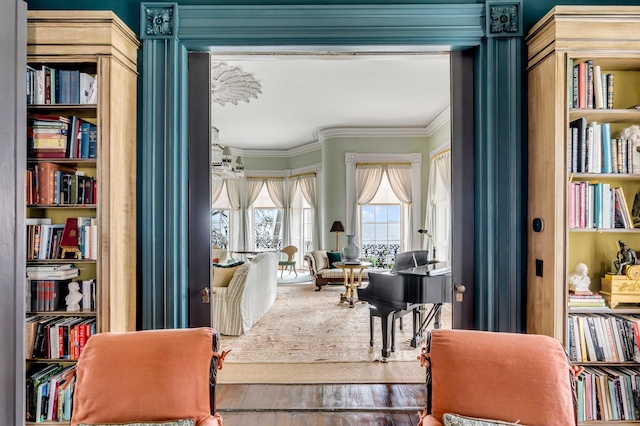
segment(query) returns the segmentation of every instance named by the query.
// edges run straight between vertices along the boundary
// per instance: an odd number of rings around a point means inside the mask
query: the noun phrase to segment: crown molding
[[[427,136],[431,136],[434,133],[441,127],[446,124],[450,122],[450,106],[446,106],[441,113],[438,114],[429,124],[426,128]]]
[[[244,149],[238,149],[232,148],[232,155],[241,155],[247,157],[291,157],[309,152],[315,151],[321,149],[321,143],[318,141],[314,141],[291,149],[273,150]]]
[[[448,105],[441,113],[424,128],[420,127],[342,127],[338,126],[321,128],[313,130],[313,136],[317,140],[291,149],[273,150],[237,149],[232,148],[232,155],[241,155],[247,157],[291,157],[313,151],[318,150],[322,148],[322,141],[329,138],[344,137],[429,137],[441,127],[450,121],[450,109]]]

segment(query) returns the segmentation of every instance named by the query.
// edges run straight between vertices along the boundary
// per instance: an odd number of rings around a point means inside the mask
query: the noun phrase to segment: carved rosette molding
[[[520,37],[523,35],[522,24],[522,2],[486,1],[486,25],[487,37]]]
[[[178,3],[141,3],[141,39],[171,39],[176,37],[178,24]]]
[[[422,162],[422,153],[411,153],[410,159],[411,163],[416,163],[421,164]]]
[[[357,153],[345,153],[345,163],[348,164],[356,164],[357,162]]]

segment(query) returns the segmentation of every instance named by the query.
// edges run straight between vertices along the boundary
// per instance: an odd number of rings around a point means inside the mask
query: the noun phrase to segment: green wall
[[[29,9],[86,10],[112,10],[135,32],[139,35],[140,15],[140,1],[132,0],[108,0],[98,1],[62,0],[26,0]],[[640,5],[640,0],[613,0],[609,1],[579,0],[557,2],[549,0],[523,0],[523,8],[524,28],[525,32],[555,5]],[[191,1],[175,1],[181,5],[311,5],[320,5],[345,4],[342,0],[284,0],[279,1],[267,0],[219,1],[199,0],[201,1],[189,0]],[[403,0],[401,4],[447,4],[452,2],[444,0]],[[395,4],[396,2],[385,0],[372,1],[350,0],[349,4],[359,5],[376,4]],[[457,0],[456,3],[481,4],[485,1],[471,0]]]

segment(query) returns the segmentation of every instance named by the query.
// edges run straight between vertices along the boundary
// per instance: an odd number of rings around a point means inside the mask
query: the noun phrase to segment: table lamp
[[[336,247],[335,252],[339,251],[338,244],[339,233],[345,231],[343,224],[339,221],[334,221],[332,227],[331,226],[330,232],[335,232],[336,234]]]

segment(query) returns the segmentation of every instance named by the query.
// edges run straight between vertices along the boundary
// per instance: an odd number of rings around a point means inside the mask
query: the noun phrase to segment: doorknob
[[[210,303],[210,291],[209,287],[205,287],[200,290],[201,299],[201,303],[206,304]]]
[[[462,302],[463,300],[463,293],[465,292],[466,288],[465,286],[461,284],[458,284],[454,286],[454,288],[456,295],[456,302]]]

